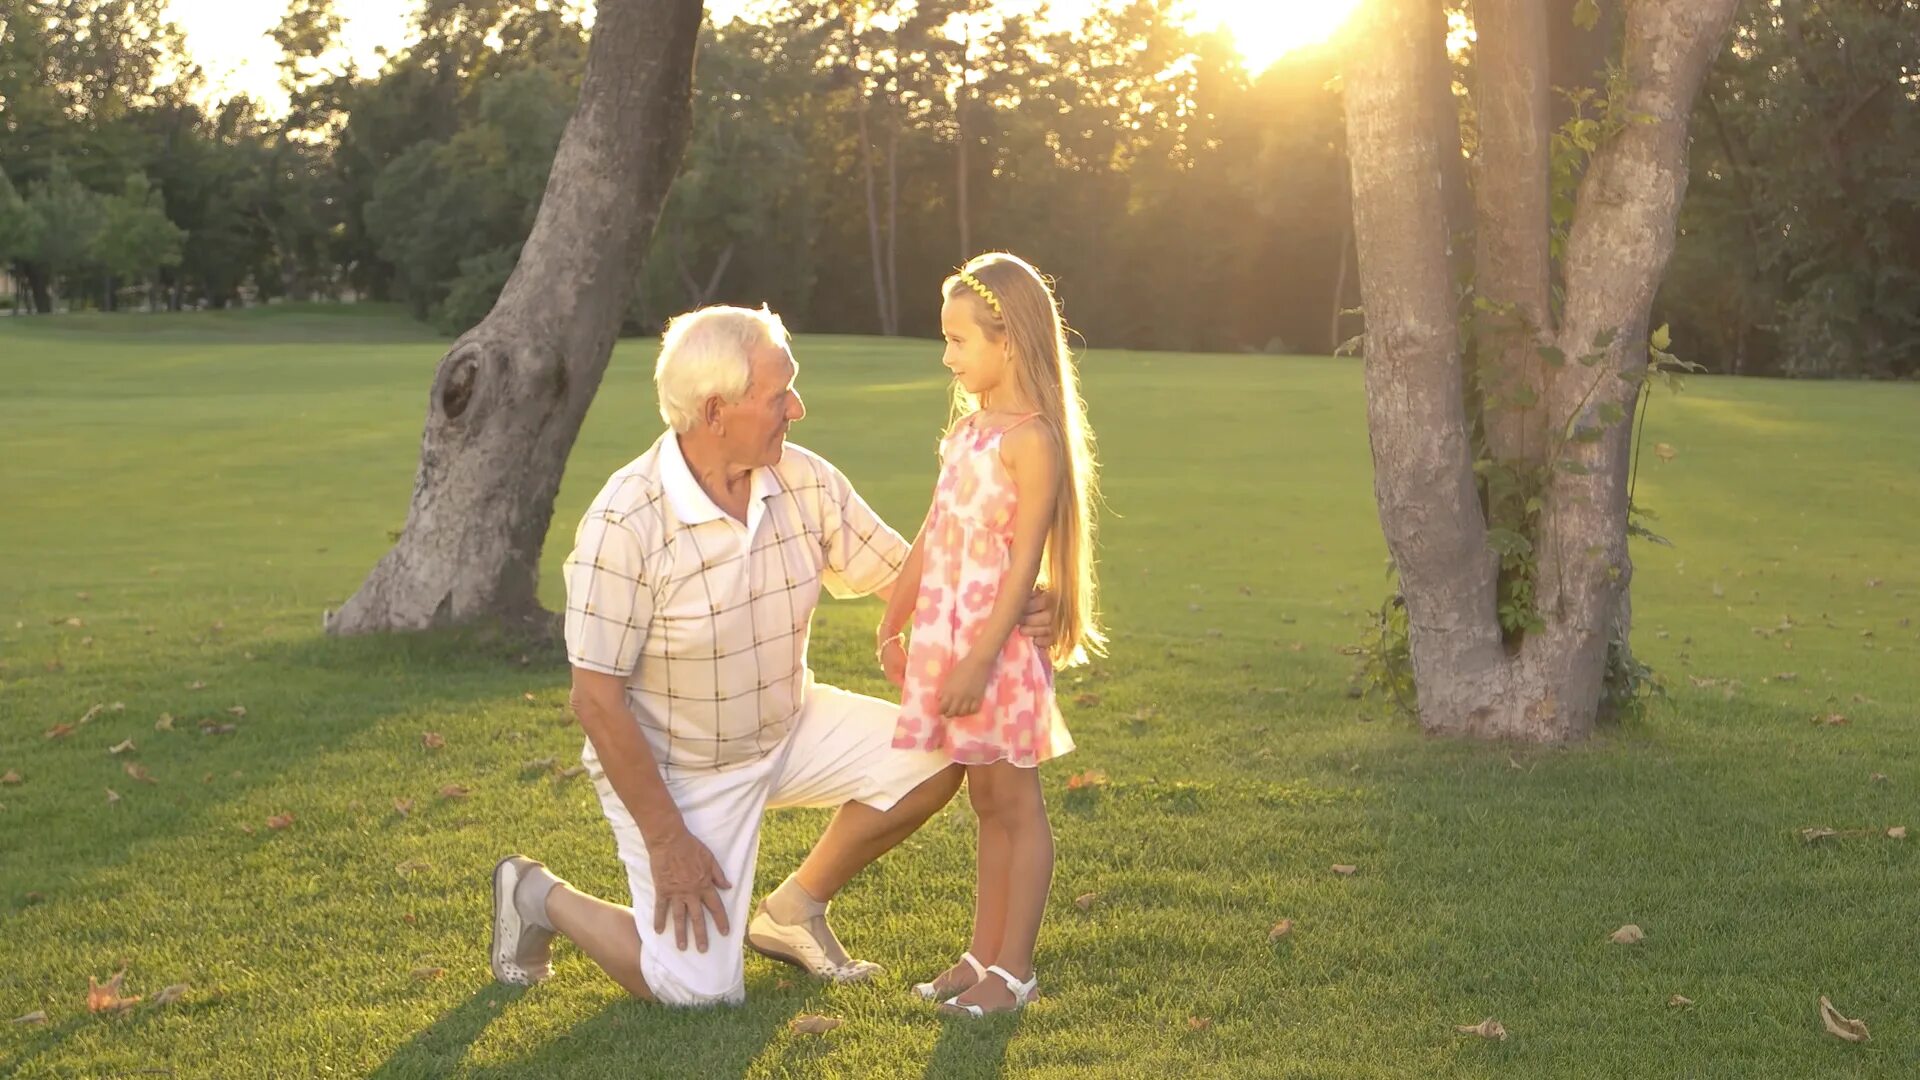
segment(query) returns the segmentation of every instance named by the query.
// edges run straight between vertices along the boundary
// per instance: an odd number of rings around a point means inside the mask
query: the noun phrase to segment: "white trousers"
[[[749,917],[761,822],[766,810],[790,807],[836,807],[855,800],[882,812],[952,762],[946,754],[894,749],[891,744],[899,711],[898,704],[817,684],[811,685],[803,711],[783,741],[762,758],[718,772],[665,781],[691,833],[709,848],[733,887],[720,892],[731,930],[722,937],[709,925],[709,951],[699,953],[690,937],[685,951],[676,946],[671,920],[664,933],[654,932],[655,897],[649,857],[639,827],[594,761],[587,764],[629,879],[636,927],[641,941],[641,971],[651,991],[664,1004],[690,1006],[744,1001],[744,935]]]

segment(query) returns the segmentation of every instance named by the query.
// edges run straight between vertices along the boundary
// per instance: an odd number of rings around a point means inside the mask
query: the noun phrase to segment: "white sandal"
[[[936,981],[917,984],[913,987],[914,993],[925,1001],[938,1001],[940,992]],[[989,969],[981,964],[969,950],[963,954],[961,960],[974,971],[976,983],[985,977]],[[955,992],[963,994],[968,987]]]
[[[1000,966],[992,964],[986,971],[999,977],[1014,995],[1014,1005],[1008,1009],[992,1010],[996,1013],[1013,1012],[1022,1009],[1036,996],[1037,984],[1037,974],[1024,983]],[[941,1011],[951,1015],[965,1015],[979,1020],[989,1014],[986,1009],[978,1005],[959,1002],[957,996],[941,1004]]]

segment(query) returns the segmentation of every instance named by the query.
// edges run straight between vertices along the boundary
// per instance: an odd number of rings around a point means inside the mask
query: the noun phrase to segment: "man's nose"
[[[804,418],[806,414],[806,408],[800,395],[797,391],[791,396],[788,412],[788,418],[790,422],[796,422]]]

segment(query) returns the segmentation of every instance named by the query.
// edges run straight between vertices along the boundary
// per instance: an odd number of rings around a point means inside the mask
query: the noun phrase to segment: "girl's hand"
[[[906,646],[900,636],[896,635],[882,641],[878,648],[877,655],[885,677],[897,688],[904,688],[904,680],[907,658]]]
[[[983,704],[985,690],[991,667],[991,660],[981,661],[970,654],[953,668],[943,682],[937,696],[942,715],[949,718],[973,715],[979,712]]]

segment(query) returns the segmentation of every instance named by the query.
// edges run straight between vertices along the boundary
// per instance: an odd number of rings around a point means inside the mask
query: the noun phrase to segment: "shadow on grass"
[[[972,1019],[942,1017],[942,1028],[922,1075],[925,1080],[956,1080],[960,1078],[985,1078],[1003,1076],[1007,1047],[1020,1026],[1021,1014],[1015,1013]]]
[[[499,1016],[503,1008],[526,994],[526,988],[495,983],[479,990],[467,1000],[401,1046],[377,1069],[368,1075],[368,1080],[402,1080],[408,1078],[444,1076],[455,1070],[492,1020]]]
[[[564,660],[552,644],[481,629],[335,639],[322,636],[265,644],[240,642],[186,659],[164,656],[159,663],[176,665],[183,681],[189,673],[203,672],[221,688],[178,716],[177,733],[163,740],[141,735],[146,760],[162,778],[206,774],[199,787],[156,787],[165,797],[144,807],[141,816],[114,819],[113,831],[71,828],[61,810],[12,799],[20,828],[0,861],[0,935],[20,930],[9,922],[84,891],[97,873],[118,868],[156,845],[205,832],[224,807],[311,769],[325,755],[399,715],[422,710],[459,710],[519,695],[530,674],[544,682],[565,684]],[[137,728],[107,712],[92,730],[140,733],[163,705],[179,710],[180,693],[143,688],[153,682],[150,658],[89,670],[84,680],[64,685],[40,679],[15,683],[32,705],[52,715],[78,715],[86,701],[110,701],[122,684],[144,687],[128,693],[129,713],[143,716]],[[58,743],[21,730],[13,738],[53,789],[92,780],[93,755],[76,753],[82,735]],[[247,701],[251,715],[230,715],[229,701]],[[211,779],[243,771],[244,782],[221,783]]]

